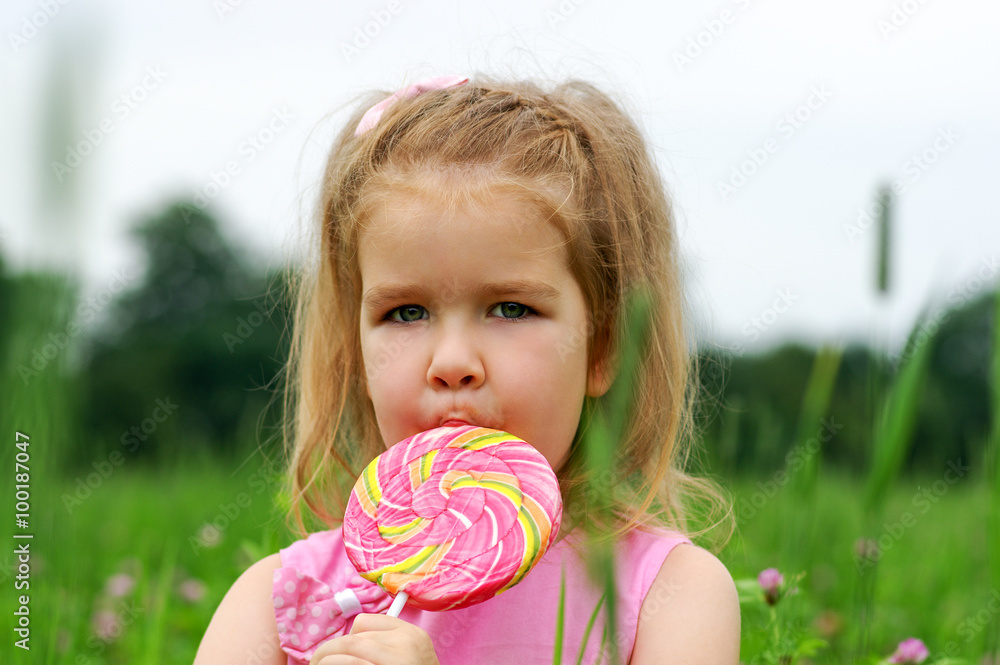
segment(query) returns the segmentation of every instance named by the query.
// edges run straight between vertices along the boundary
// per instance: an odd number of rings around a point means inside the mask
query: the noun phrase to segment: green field
[[[252,561],[291,541],[274,504],[274,487],[258,456],[233,475],[234,464],[208,460],[149,468],[126,459],[106,476],[34,477],[36,526],[32,545],[30,654],[14,647],[12,612],[3,612],[2,662],[59,663],[189,663],[212,613],[233,580]],[[866,620],[859,617],[857,564],[853,549],[863,526],[862,483],[826,472],[806,503],[791,488],[765,479],[741,479],[729,484],[740,512],[738,532],[720,554],[736,578],[754,578],[761,569],[774,566],[787,575],[804,571],[800,592],[779,602],[781,630],[788,639],[819,637],[830,643],[814,657],[813,662],[856,662],[856,648],[867,638],[866,654],[889,656],[898,642],[911,635],[925,640],[934,659],[952,645],[953,654],[978,663],[1000,604],[1000,595],[990,587],[984,529],[988,504],[986,486],[974,469],[953,484],[934,484],[945,477],[946,466],[939,477],[900,478],[887,499],[876,538],[882,538],[873,608]],[[772,629],[769,614],[758,606],[745,606],[743,662],[760,662]],[[109,593],[108,580],[122,572],[135,579],[135,586],[116,598]],[[3,559],[5,595],[12,585],[11,560]],[[95,635],[97,616],[105,617],[106,642]],[[216,540],[201,530],[212,522],[219,528]],[[205,586],[200,599],[197,581]]]
[[[889,495],[872,537],[878,545],[875,565],[867,565],[856,557],[855,546],[866,522],[862,508],[863,484],[846,477],[825,474],[817,485],[814,505],[804,505],[788,491],[779,492],[750,519],[743,520],[738,534],[720,555],[736,578],[754,577],[765,567],[775,567],[786,574],[804,572],[800,593],[779,602],[779,608],[800,633],[826,639],[830,645],[817,655],[816,662],[855,662],[860,655],[890,655],[900,641],[911,636],[923,639],[933,658],[946,655],[963,657],[978,664],[989,630],[995,630],[1000,594],[991,588],[984,526],[987,521],[988,495],[986,484],[971,473],[953,484],[941,483],[947,466],[943,465],[941,477],[901,478]],[[770,617],[755,608],[744,608],[744,660],[761,649],[759,636]],[[861,571],[876,578],[871,610],[865,615],[860,605]],[[746,480],[734,484],[739,507],[743,500],[763,492],[757,482]]]
[[[990,430],[962,432],[963,455],[949,456],[927,447],[921,465],[906,465],[919,415],[938,407],[948,384],[925,384],[934,345],[918,343],[910,359],[890,375],[873,371],[863,401],[836,400],[837,376],[853,371],[839,349],[819,349],[804,380],[796,379],[787,390],[802,406],[776,431],[768,404],[733,407],[721,419],[725,426],[707,435],[703,447],[708,468],[741,470],[717,480],[732,493],[738,530],[719,553],[743,592],[743,662],[748,663],[878,663],[908,637],[923,639],[931,653],[927,665],[995,664],[1000,628],[1000,310],[994,308],[982,366],[988,368],[983,408]],[[110,436],[92,434],[83,426],[94,405],[119,404],[88,384],[88,375],[74,372],[72,351],[64,352],[56,365],[27,378],[10,371],[0,374],[0,393],[8,398],[0,418],[8,442],[0,450],[0,538],[0,580],[4,601],[1,619],[0,662],[98,664],[190,663],[215,608],[236,577],[251,563],[290,542],[273,466],[264,465],[262,455],[220,446],[219,442],[255,441],[269,430],[258,421],[259,407],[246,406],[234,435],[209,446],[209,438],[171,434],[168,420],[148,450],[129,448],[128,425],[147,416],[114,418]],[[828,449],[818,452],[816,424],[829,414],[857,415],[856,431],[865,433],[845,468],[864,468],[864,476],[838,473]],[[8,338],[7,370],[29,353],[54,325],[29,307],[39,300],[24,288],[17,302],[24,324],[0,328]],[[761,570],[774,567],[799,588],[769,608],[755,579]],[[132,359],[120,364],[125,399],[147,380]],[[28,518],[17,526],[15,484],[26,484]],[[30,622],[30,652],[16,647],[20,621]],[[23,569],[14,548],[29,546],[30,571]],[[752,428],[737,427],[751,413],[764,419]],[[858,559],[855,548],[866,537],[869,559]],[[601,445],[608,454],[618,439],[612,430]],[[811,657],[788,658],[804,645],[813,647]],[[175,398],[193,411],[198,400]],[[19,448],[17,431],[31,435]],[[28,468],[19,478],[19,456]]]

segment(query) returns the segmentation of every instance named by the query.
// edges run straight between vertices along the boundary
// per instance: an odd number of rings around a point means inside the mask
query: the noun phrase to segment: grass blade
[[[877,290],[880,295],[886,295],[889,290],[889,275],[890,257],[892,189],[886,185],[880,188],[878,199],[880,208],[878,220],[878,234],[877,277]]]
[[[561,665],[562,661],[562,654],[565,610],[565,568],[561,569],[559,602],[558,602],[554,649],[553,656],[553,665]]]
[[[912,434],[915,427],[920,397],[935,339],[935,335],[929,335],[923,344],[915,345],[912,356],[902,367],[884,403],[880,420],[876,426],[876,437],[873,447],[873,457],[865,493],[865,504],[869,514],[873,514],[882,503],[889,489],[898,476],[912,441]],[[916,327],[917,331],[925,327],[921,324]]]
[[[811,502],[815,500],[816,488],[819,477],[823,441],[829,441],[830,428],[823,420],[828,411],[837,377],[843,352],[842,348],[823,347],[817,352],[803,398],[794,445],[784,456],[785,468],[780,472],[791,476],[784,481],[790,482],[792,491],[799,497],[804,509],[791,514],[789,528],[784,530],[783,556],[788,565],[806,569],[810,567],[817,549],[811,545],[815,534],[815,523]],[[775,482],[779,482],[780,478],[776,473]]]
[[[622,433],[631,419],[633,405],[632,390],[649,334],[651,322],[653,299],[650,293],[644,289],[634,289],[626,302],[624,317],[628,324],[622,346],[621,364],[618,370],[618,376],[608,392],[612,434]]]
[[[614,542],[596,530],[614,523],[612,491],[622,479],[614,477],[618,465],[615,458],[616,443],[622,440],[632,416],[633,404],[633,392],[651,327],[653,300],[652,296],[644,287],[630,291],[624,304],[622,337],[616,377],[605,398],[605,408],[594,409],[593,417],[582,438],[587,477],[592,480],[588,489],[590,509],[587,520],[589,530],[587,544],[588,573],[607,598],[607,614],[606,635],[611,643],[613,660],[617,659],[617,629]],[[615,482],[595,482],[594,479],[603,478],[609,470]]]
[[[603,595],[592,613],[584,633],[577,658],[576,665],[581,665],[584,657],[587,644],[594,625],[602,607],[607,597]]]
[[[843,348],[824,347],[817,353],[803,399],[796,437],[796,447],[801,451],[805,451],[802,471],[796,475],[793,481],[793,487],[802,496],[814,494],[819,472],[821,451],[818,447],[814,452],[809,449],[823,418],[828,411],[843,354]]]
[[[153,605],[148,625],[148,638],[146,642],[146,652],[142,661],[148,665],[156,665],[163,661],[163,641],[166,631],[167,613],[178,553],[178,543],[175,538],[168,542],[163,556],[161,568],[153,595]]]

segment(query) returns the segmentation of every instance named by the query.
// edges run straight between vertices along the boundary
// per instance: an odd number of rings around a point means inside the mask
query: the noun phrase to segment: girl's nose
[[[427,375],[428,383],[435,388],[456,389],[460,387],[476,388],[484,382],[485,372],[481,357],[471,335],[461,330],[452,330],[443,333],[435,347]]]

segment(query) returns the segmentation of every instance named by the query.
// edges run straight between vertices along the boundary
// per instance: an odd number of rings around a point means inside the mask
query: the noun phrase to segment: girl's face
[[[392,195],[386,204],[375,210],[361,236],[358,257],[362,281],[361,344],[368,389],[383,440],[388,447],[412,435],[438,426],[469,424],[503,430],[528,442],[558,471],[567,456],[577,428],[585,395],[598,396],[606,391],[609,382],[603,370],[587,373],[588,312],[583,294],[570,271],[561,232],[512,197],[498,196],[479,207],[449,212],[429,196],[409,194]]]

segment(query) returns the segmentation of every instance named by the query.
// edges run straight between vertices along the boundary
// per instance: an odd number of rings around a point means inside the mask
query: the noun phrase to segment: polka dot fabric
[[[292,567],[283,567],[274,571],[272,593],[276,624],[282,649],[290,656],[289,663],[307,663],[318,646],[328,639],[346,634],[349,619],[360,612],[371,613],[382,613],[390,606],[392,598],[378,586],[357,576],[338,589],[331,588],[327,583],[299,571]]]

